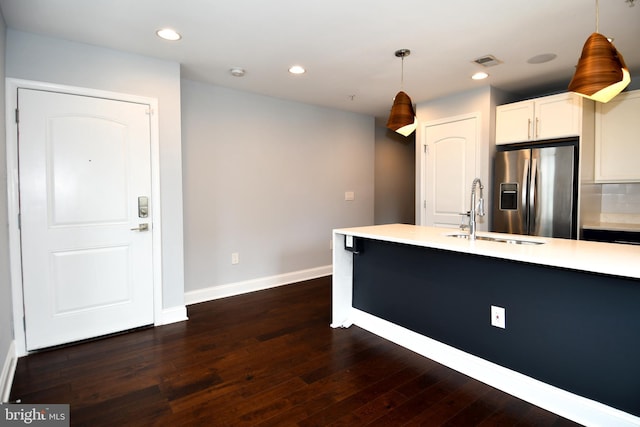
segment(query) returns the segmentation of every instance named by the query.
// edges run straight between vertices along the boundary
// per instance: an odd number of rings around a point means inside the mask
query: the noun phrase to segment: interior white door
[[[478,119],[473,117],[425,126],[426,161],[425,186],[425,221],[423,225],[445,227],[458,227],[461,223],[462,218],[460,214],[469,210],[471,184],[476,175],[476,153],[478,133],[477,128]]]
[[[18,127],[21,234],[26,343],[28,351],[99,336],[153,323],[153,297],[152,244],[150,203],[143,205],[151,196],[150,136],[149,106],[142,104],[30,89],[18,89],[19,122]]]

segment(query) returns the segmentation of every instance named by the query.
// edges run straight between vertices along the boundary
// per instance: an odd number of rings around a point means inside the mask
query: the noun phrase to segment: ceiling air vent
[[[492,55],[486,55],[481,57],[480,57],[471,61],[473,62],[484,67],[489,67],[497,65],[501,63],[503,63],[502,62]]]

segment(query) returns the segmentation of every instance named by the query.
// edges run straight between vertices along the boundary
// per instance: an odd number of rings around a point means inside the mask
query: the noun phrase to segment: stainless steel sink
[[[477,235],[475,240],[483,240],[488,241],[499,242],[508,244],[523,245],[537,245],[544,244],[544,242],[539,241],[525,240],[508,238],[485,236]],[[464,233],[457,233],[453,234],[448,234],[447,237],[453,237],[463,239],[469,239],[469,235]]]

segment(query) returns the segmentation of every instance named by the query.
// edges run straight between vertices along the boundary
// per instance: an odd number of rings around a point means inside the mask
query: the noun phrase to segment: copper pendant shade
[[[410,98],[404,91],[400,91],[395,97],[387,124],[387,128],[392,130],[405,136],[409,135],[416,129],[415,112]]]
[[[630,83],[630,74],[622,56],[611,42],[604,35],[594,32],[586,41],[574,75],[569,85],[568,90],[599,102],[606,103],[622,91]]]
[[[599,1],[596,0],[596,31],[589,37],[585,43],[573,77],[567,89],[582,96],[595,101],[606,103],[620,93],[630,82],[630,74],[622,56],[617,50],[611,41],[599,33]],[[633,6],[633,1],[626,0]]]
[[[417,125],[415,116],[415,112],[410,97],[402,90],[395,96],[386,127],[406,137],[415,131]],[[395,56],[401,58],[404,62],[404,57],[410,55],[410,50],[406,49],[401,49],[395,52]],[[403,67],[402,69],[402,83],[403,81]]]

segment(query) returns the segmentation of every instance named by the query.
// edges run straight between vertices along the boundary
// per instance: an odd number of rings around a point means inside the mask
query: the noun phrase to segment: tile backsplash
[[[601,221],[606,222],[625,222],[640,223],[640,183],[619,183],[615,184],[602,184],[601,195]]]
[[[601,222],[601,218],[602,186],[601,184],[589,183],[581,183],[581,190],[580,213],[582,224],[596,224]]]

